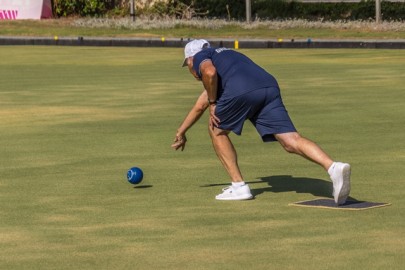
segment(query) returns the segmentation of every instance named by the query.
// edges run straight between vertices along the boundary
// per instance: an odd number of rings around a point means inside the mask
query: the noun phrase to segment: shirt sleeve
[[[201,70],[200,69],[200,65],[204,62],[208,60],[211,60],[211,56],[209,48],[205,50],[201,51],[194,56],[193,63],[193,68],[200,79],[202,78]]]

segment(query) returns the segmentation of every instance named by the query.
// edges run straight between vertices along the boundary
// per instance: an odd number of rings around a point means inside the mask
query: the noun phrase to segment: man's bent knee
[[[216,136],[224,135],[228,135],[230,131],[220,129],[216,127],[213,128],[209,126],[209,133],[211,137]]]
[[[290,153],[297,153],[299,152],[298,147],[299,141],[301,138],[301,136],[296,132],[291,132],[289,133],[276,134],[275,136],[276,138],[285,150]]]

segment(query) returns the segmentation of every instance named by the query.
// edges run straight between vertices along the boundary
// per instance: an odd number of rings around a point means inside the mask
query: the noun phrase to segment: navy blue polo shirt
[[[243,54],[228,48],[208,48],[201,51],[194,56],[193,68],[201,79],[201,74],[200,67],[201,63],[207,60],[211,60],[216,69],[218,77],[218,86],[217,99],[227,99],[239,96],[248,92],[267,87],[278,87],[278,83],[274,77]]]

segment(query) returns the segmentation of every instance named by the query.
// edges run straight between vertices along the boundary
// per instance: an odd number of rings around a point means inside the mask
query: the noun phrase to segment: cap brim
[[[185,58],[183,62],[182,67],[188,66],[187,65],[187,58]]]

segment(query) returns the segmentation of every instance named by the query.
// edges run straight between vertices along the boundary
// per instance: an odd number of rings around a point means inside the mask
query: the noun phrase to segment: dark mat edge
[[[379,203],[379,205],[369,206],[371,207],[357,208],[344,207],[334,206],[312,205],[306,205],[302,204],[302,203],[314,201],[322,199],[332,200],[333,199],[321,198],[316,198],[316,199],[301,201],[288,204],[290,206],[294,206],[310,208],[317,208],[328,209],[339,210],[358,211],[367,210],[375,208],[379,208],[389,206],[392,204],[390,203]],[[378,203],[376,202],[369,202],[372,203]]]

